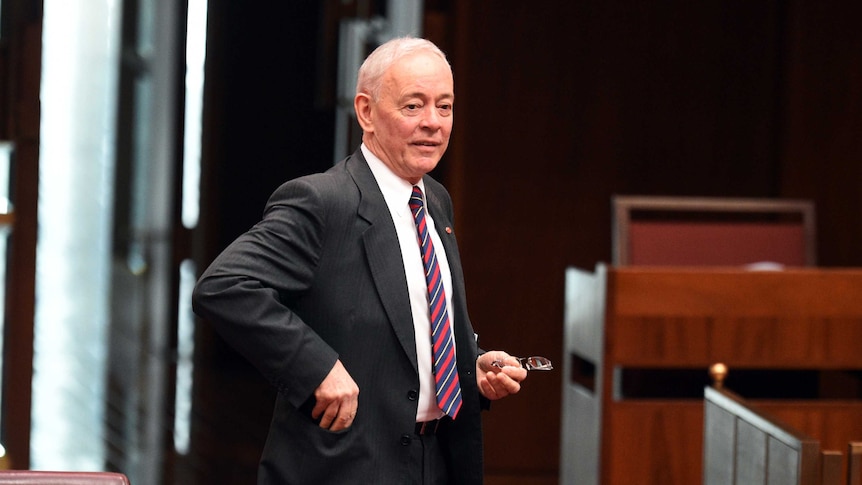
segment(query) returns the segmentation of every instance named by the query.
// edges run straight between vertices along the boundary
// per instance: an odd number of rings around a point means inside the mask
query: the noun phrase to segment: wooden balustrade
[[[704,454],[703,485],[860,485],[862,470],[862,442],[849,442],[848,447],[846,467],[843,453],[837,450],[822,450],[819,440],[790,426],[777,417],[724,388],[723,383],[729,371],[724,364],[716,364],[710,367],[710,374],[713,378],[713,386],[704,388]]]

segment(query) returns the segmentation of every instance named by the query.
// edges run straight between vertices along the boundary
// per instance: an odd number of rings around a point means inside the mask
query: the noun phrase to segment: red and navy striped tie
[[[457,369],[453,335],[450,323],[442,277],[426,222],[422,191],[418,186],[414,186],[409,203],[416,225],[423,261],[428,291],[430,313],[437,405],[450,417],[455,418],[462,404],[462,398]]]

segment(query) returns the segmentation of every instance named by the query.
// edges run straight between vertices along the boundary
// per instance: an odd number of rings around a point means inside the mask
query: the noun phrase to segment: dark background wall
[[[456,223],[466,274],[471,316],[485,348],[502,348],[516,354],[544,354],[562,365],[563,277],[566,266],[589,268],[610,258],[610,197],[614,194],[645,194],[805,198],[817,202],[819,262],[825,266],[861,266],[862,239],[862,28],[862,3],[810,1],[549,1],[474,0],[426,2],[426,35],[447,50],[456,74],[456,124],[450,149],[436,175],[448,185],[457,206]],[[208,52],[207,137],[204,198],[207,236],[201,244],[205,261],[258,219],[268,194],[285,179],[326,168],[332,163],[332,123],[333,25],[351,10],[339,2],[225,2],[211,6],[211,45]],[[197,475],[250,482],[268,422],[273,392],[204,325],[198,335],[195,444],[206,467],[195,467]],[[490,483],[556,483],[559,458],[561,372],[531,375],[521,395],[496,404],[486,416],[486,466]]]

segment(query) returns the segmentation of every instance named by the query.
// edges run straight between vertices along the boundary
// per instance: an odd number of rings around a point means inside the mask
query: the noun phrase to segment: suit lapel
[[[384,198],[361,152],[357,150],[346,166],[361,194],[358,216],[369,224],[361,236],[373,279],[383,306],[395,333],[403,349],[417,372],[418,368],[415,345],[414,329],[400,247],[394,225]]]
[[[426,198],[428,202],[428,210],[435,222],[435,227],[439,236],[446,254],[452,279],[453,291],[452,300],[454,320],[454,329],[459,355],[471,355],[466,351],[475,339],[467,312],[463,273],[452,221],[439,196],[433,185],[426,181]]]
[[[461,265],[456,239],[452,228],[453,224],[439,197],[439,195],[430,183],[426,183],[426,197],[428,205],[428,211],[434,221],[436,231],[443,245],[452,275],[454,290],[457,296],[463,295]]]

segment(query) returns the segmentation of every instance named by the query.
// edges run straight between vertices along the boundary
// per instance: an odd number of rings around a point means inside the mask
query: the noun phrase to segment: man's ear
[[[365,93],[358,93],[354,99],[354,108],[358,122],[364,133],[365,132],[373,132],[372,102],[372,101],[369,95]]]

